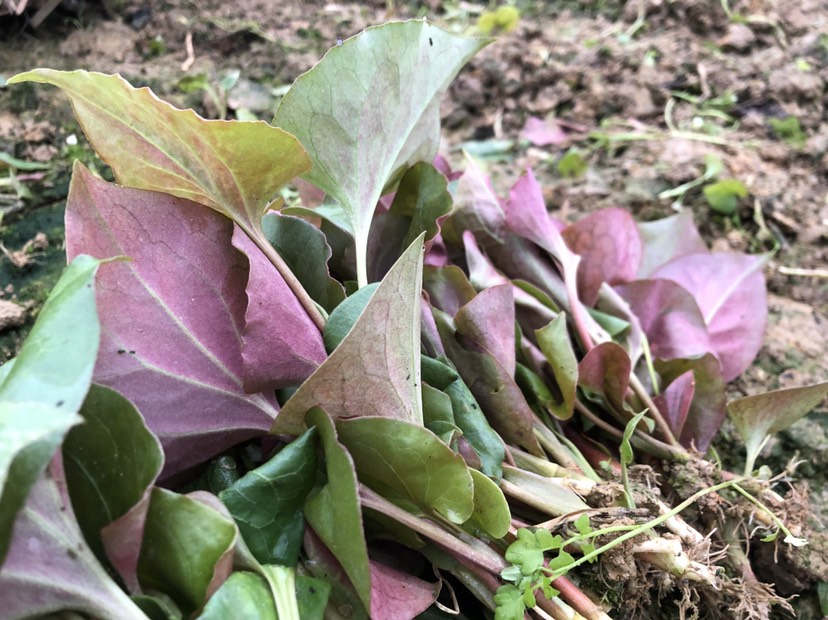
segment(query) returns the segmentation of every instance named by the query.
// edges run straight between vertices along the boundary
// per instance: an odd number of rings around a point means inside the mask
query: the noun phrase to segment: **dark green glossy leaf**
[[[578,381],[578,364],[567,328],[565,314],[560,313],[551,323],[535,332],[538,343],[549,364],[563,400],[551,409],[559,419],[568,419],[573,413]]]
[[[410,225],[401,247],[408,247],[423,231],[427,242],[439,232],[438,219],[451,211],[453,200],[447,189],[446,177],[429,163],[419,162],[407,170],[399,184],[390,211],[391,213],[404,216],[410,219]]]
[[[308,494],[313,487],[316,473],[316,430],[310,429],[285,447],[263,465],[249,472],[232,486],[221,493],[220,497],[236,521],[241,534],[257,561],[263,564],[278,564],[294,567],[298,559],[304,528],[303,506]]]
[[[282,258],[314,301],[330,312],[345,298],[344,290],[339,282],[332,278],[328,269],[328,261],[332,255],[332,251],[320,229],[303,219],[269,212],[262,220],[262,230],[266,238]]]
[[[346,298],[331,314],[326,324],[323,334],[326,349],[330,354],[345,337],[354,325],[373,295],[380,283],[372,283],[358,290]]]
[[[324,580],[297,574],[296,581],[296,595],[298,603],[300,618],[303,620],[323,620],[331,589],[331,585]]]
[[[319,492],[308,499],[305,506],[305,514],[309,524],[315,533],[341,565],[366,609],[371,609],[371,580],[367,549],[363,528],[354,462],[350,454],[337,439],[337,432],[330,417],[321,409],[315,408],[307,413],[307,423],[316,427],[320,435],[326,459],[327,483]]]
[[[85,423],[74,428],[68,434],[63,445],[63,459],[69,494],[79,524],[91,548],[102,563],[112,562],[131,589],[137,586],[135,575],[143,532],[143,521],[148,505],[151,487],[162,470],[164,458],[159,441],[147,428],[141,415],[133,405],[114,390],[93,384],[81,409]]]
[[[170,596],[184,614],[188,615],[202,606],[212,588],[217,587],[232,571],[232,553],[236,538],[236,527],[233,521],[197,499],[197,494],[189,496],[180,495],[160,488],[153,488],[145,528],[145,534],[138,565],[138,573],[141,586],[146,590],[157,590]]]
[[[338,420],[337,428],[341,442],[348,448],[361,478],[371,487],[372,480],[392,489],[427,511],[434,510],[456,524],[465,522],[473,511],[473,483],[467,467],[461,456],[455,453],[430,431],[420,426],[399,420],[387,418],[365,418]]]
[[[0,421],[3,432],[0,436],[0,563],[6,553],[16,512],[22,505],[31,486],[57,448],[65,432],[79,421],[77,413],[88,391],[98,349],[100,329],[95,300],[94,280],[100,261],[87,256],[78,256],[65,270],[41,309],[37,320],[13,365],[3,373],[5,377],[0,385],[0,401],[7,409]],[[33,415],[26,417],[26,409],[31,409]]]
[[[271,593],[265,581],[261,576],[248,572],[236,572],[231,575],[212,596],[198,617],[201,620],[225,620],[231,618],[245,618],[261,620],[274,620],[278,618]]]
[[[474,511],[468,524],[481,528],[490,538],[499,539],[505,536],[511,525],[511,513],[505,497],[497,484],[484,474],[474,469],[469,469],[474,483]]]

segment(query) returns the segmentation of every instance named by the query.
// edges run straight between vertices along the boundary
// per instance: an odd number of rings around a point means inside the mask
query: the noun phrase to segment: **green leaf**
[[[16,516],[38,476],[59,446],[64,435],[71,427],[83,420],[75,414],[40,403],[21,403],[0,401],[0,483],[2,487],[0,498],[0,567],[11,543],[12,528]]]
[[[279,254],[313,300],[330,312],[346,297],[341,284],[330,276],[328,265],[332,252],[324,235],[317,227],[300,218],[270,213],[262,219],[262,230],[266,239]]]
[[[453,204],[453,199],[448,191],[446,177],[429,163],[419,162],[407,170],[401,180],[390,209],[390,213],[410,218],[411,224],[402,245],[407,247],[424,231],[426,241],[432,239],[439,230],[437,220],[451,211]]]
[[[57,448],[66,431],[79,421],[77,414],[89,388],[98,348],[100,330],[95,301],[94,280],[100,261],[87,256],[78,256],[65,270],[44,304],[27,339],[10,369],[4,371],[0,391],[0,403],[3,413],[0,417],[0,564],[7,551],[15,515],[23,504],[30,488]]]
[[[728,215],[732,214],[737,210],[739,199],[747,197],[748,193],[748,189],[742,182],[737,179],[723,179],[704,187],[703,192],[708,203],[713,210],[724,215]]]
[[[508,503],[503,493],[495,482],[479,471],[469,468],[474,485],[474,512],[469,520],[471,524],[483,530],[491,539],[499,539],[504,537],[508,532],[511,522],[511,514]]]
[[[806,415],[828,395],[828,381],[815,385],[783,389],[734,400],[727,405],[728,414],[745,442],[747,453],[746,472],[750,473],[753,469],[756,458],[769,437],[786,428]]]
[[[407,499],[426,511],[435,510],[453,523],[464,523],[474,511],[474,484],[469,470],[461,456],[455,453],[432,432],[415,424],[390,418],[362,417],[346,420],[339,420],[337,424],[340,440],[351,454],[360,477],[369,487],[378,482],[381,487],[392,489],[400,496]]]
[[[353,327],[359,317],[362,313],[378,287],[380,283],[372,283],[358,290],[346,298],[331,314],[325,326],[323,337],[326,349],[330,354],[338,346]]]
[[[233,521],[200,501],[194,496],[184,496],[157,487],[153,489],[145,526],[144,539],[138,565],[138,574],[142,588],[146,590],[153,589],[169,595],[186,616],[203,606],[211,587],[220,584],[223,574],[229,574],[232,564],[232,553],[236,538],[236,527]]]
[[[330,416],[323,409],[315,408],[307,413],[307,423],[316,427],[321,439],[326,459],[327,484],[316,494],[308,499],[305,506],[305,516],[312,529],[339,562],[353,585],[367,611],[371,609],[371,580],[367,548],[363,527],[354,462],[346,449],[337,439],[336,429]]]
[[[571,148],[566,153],[558,162],[556,167],[558,172],[562,177],[572,179],[577,179],[583,176],[587,172],[588,165],[582,154],[576,148]]]
[[[0,169],[4,166],[7,167],[22,171],[33,171],[48,170],[51,166],[47,164],[35,162],[30,162],[18,159],[3,151],[0,151]]]
[[[526,608],[523,599],[523,595],[522,591],[512,584],[505,584],[497,589],[494,597],[494,601],[497,605],[495,612],[495,620],[523,620]]]
[[[630,440],[639,423],[643,420],[650,433],[654,431],[655,424],[653,420],[645,417],[647,410],[645,409],[632,417],[626,425],[620,446],[620,461],[622,465],[628,465],[632,463],[634,456]]]
[[[271,593],[264,579],[258,575],[248,572],[235,572],[227,579],[209,600],[198,618],[202,620],[224,620],[228,618],[255,618],[259,620],[274,620],[278,618]]]
[[[593,531],[590,523],[590,519],[588,513],[583,513],[573,523],[578,532],[581,536],[585,536],[589,534]]]
[[[297,140],[289,134],[262,121],[211,121],[201,118],[193,110],[179,110],[157,98],[148,88],[135,89],[120,76],[83,71],[64,72],[47,69],[38,69],[9,78],[10,84],[30,81],[58,86],[69,96],[76,116],[92,146],[103,160],[111,166],[119,185],[162,192],[208,206],[234,220],[249,234],[256,230],[268,204],[284,184],[309,169],[310,160]]]
[[[358,415],[367,416],[387,416],[422,424],[422,408],[420,388],[420,307],[423,245],[421,236],[406,251],[385,276],[356,322],[339,345],[286,403],[275,419],[271,433],[300,434],[305,428],[304,417],[306,412],[317,405],[334,418]]]
[[[566,324],[566,317],[564,313],[560,313],[555,319],[546,326],[535,331],[536,337],[540,348],[550,365],[561,396],[561,402],[552,407],[552,412],[560,419],[567,419],[573,415],[578,381],[578,364]]]
[[[300,616],[304,620],[323,620],[331,589],[331,585],[326,581],[302,575],[296,575],[296,593]]]
[[[460,430],[456,425],[454,419],[451,400],[449,396],[442,391],[422,382],[422,389],[424,426],[440,438],[446,444],[450,446],[455,433]]]
[[[92,385],[81,410],[85,423],[74,428],[69,432],[63,444],[63,459],[69,494],[79,526],[95,555],[106,566],[110,559],[129,585],[138,586],[134,578],[142,534],[140,528],[118,528],[111,530],[104,529],[133,511],[139,520],[147,508],[151,487],[163,468],[164,456],[159,441],[147,428],[141,415],[131,403],[115,391],[99,385]]]
[[[436,153],[440,135],[439,126],[440,99],[459,70],[488,40],[455,37],[424,20],[391,23],[369,29],[331,49],[319,64],[296,80],[282,101],[273,123],[296,136],[307,150],[315,166],[304,177],[340,202],[356,242],[357,269],[360,286],[367,284],[366,255],[370,223],[376,204],[395,172],[420,161],[431,161]]]
[[[544,557],[544,550],[539,544],[534,533],[530,530],[526,528],[520,528],[517,532],[517,539],[510,544],[505,554],[505,559],[510,562],[520,567],[521,571],[524,576],[532,575],[543,565]]]
[[[241,534],[257,561],[263,564],[279,564],[295,568],[301,547],[304,530],[303,505],[314,484],[316,473],[316,430],[309,429],[258,468],[249,472],[232,486],[221,493],[220,498],[235,519]]]

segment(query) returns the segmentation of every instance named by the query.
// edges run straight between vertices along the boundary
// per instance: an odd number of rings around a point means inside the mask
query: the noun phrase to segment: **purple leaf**
[[[698,254],[707,253],[707,248],[693,222],[692,211],[686,210],[673,216],[650,222],[637,223],[637,227],[643,246],[643,253],[637,275],[639,279],[650,278],[652,273],[659,267],[674,259],[691,254]]]
[[[674,260],[656,270],[651,277],[672,280],[687,290],[696,301],[706,324],[712,350],[721,362],[723,378],[727,382],[733,380],[749,366],[761,347],[767,316],[766,288],[762,268],[768,259],[767,255],[759,256],[725,253],[687,255]]]
[[[667,360],[700,356],[712,350],[704,319],[694,299],[684,288],[669,280],[638,280],[626,284],[616,285],[615,289],[627,302],[636,317],[649,342],[652,357]]]
[[[676,437],[681,436],[693,399],[695,388],[695,381],[693,372],[689,370],[683,374],[679,375],[663,392],[652,399],[664,416],[671,430]]]
[[[722,377],[719,361],[711,352],[695,359],[679,359],[667,361],[655,360],[655,367],[667,387],[686,373],[692,371],[695,384],[693,398],[679,439],[681,444],[687,447],[693,446],[702,453],[706,452],[717,433],[725,417],[725,383]]]
[[[558,239],[563,226],[553,220],[548,213],[543,196],[542,190],[531,169],[527,169],[526,173],[520,177],[511,189],[509,199],[506,205],[506,215],[508,228],[516,234],[533,242],[549,251],[554,255],[564,249],[563,241]]]
[[[299,384],[309,377],[327,357],[321,333],[310,319],[278,271],[243,231],[235,224],[232,237],[232,244],[249,259],[249,275],[246,291],[248,300],[245,316],[245,327],[242,337],[242,356],[244,368],[244,388],[247,393],[252,393]]]
[[[246,394],[243,389],[242,337],[248,269],[245,258],[231,246],[232,223],[220,215],[190,202],[159,193],[123,188],[97,179],[82,166],[76,164],[67,204],[66,223],[68,257],[86,253],[102,257],[129,256],[132,261],[105,264],[99,272],[97,301],[103,329],[95,380],[117,390],[139,407],[149,427],[161,440],[167,457],[163,477],[179,472],[237,443],[266,432],[278,410],[274,397],[262,394]]]
[[[457,182],[455,194],[455,213],[446,220],[442,233],[449,241],[459,245],[461,232],[469,230],[476,236],[480,233],[501,241],[505,224],[505,212],[500,200],[496,194],[488,177],[473,158],[466,155],[466,168]]]
[[[578,269],[578,290],[585,305],[592,306],[596,302],[601,283],[617,284],[635,279],[641,260],[642,252],[641,240],[635,223],[629,212],[619,208],[607,208],[591,214],[566,228],[562,234],[570,249],[581,257],[582,261]]]
[[[379,562],[371,560],[370,564],[371,574],[371,618],[386,618],[398,620],[411,620],[427,609],[436,600],[438,592],[437,584],[432,584],[411,575],[404,573]]]
[[[480,292],[456,313],[455,322],[458,333],[470,338],[489,351],[504,368],[510,376],[514,376],[516,363],[515,340],[515,307],[511,284],[503,284],[488,288]]]
[[[122,618],[126,620],[146,620],[145,615],[140,610],[108,575],[87,545],[75,520],[70,501],[67,497],[59,454],[51,465],[50,472],[42,474],[34,485],[15,522],[10,547],[0,574],[0,591],[2,598],[0,617],[4,620],[43,616],[62,610],[70,610],[101,618]]]
[[[554,120],[551,123],[534,116],[530,116],[527,120],[521,132],[521,137],[529,141],[536,146],[560,145],[568,141],[568,136]]]
[[[422,424],[422,408],[420,390],[420,325],[423,245],[421,235],[404,253],[379,285],[357,321],[330,356],[287,402],[275,421],[271,432],[297,434],[305,429],[305,413],[314,406],[321,407],[334,418],[356,416],[392,417]]]
[[[623,348],[612,342],[606,342],[597,345],[587,353],[578,365],[578,384],[589,391],[601,395],[619,414],[624,412],[624,400],[627,394],[631,369],[631,362],[629,356]]]

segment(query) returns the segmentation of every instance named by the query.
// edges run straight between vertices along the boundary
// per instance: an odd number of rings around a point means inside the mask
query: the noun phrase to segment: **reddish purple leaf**
[[[247,393],[252,393],[299,384],[309,377],[327,357],[322,336],[284,280],[279,272],[238,225],[234,225],[232,244],[249,259],[249,276],[246,291],[248,299],[243,336],[242,356],[244,368],[244,388]]]
[[[597,345],[587,353],[578,365],[578,384],[585,389],[602,396],[619,413],[624,412],[624,400],[627,394],[631,369],[631,362],[627,353],[623,348],[612,342],[606,342]]]
[[[370,564],[371,574],[371,618],[385,618],[399,620],[411,620],[424,611],[436,600],[438,592],[436,584],[432,584],[413,576],[372,560]]]
[[[562,251],[567,254],[563,241],[559,239],[559,232],[565,228],[562,224],[554,220],[549,214],[546,207],[541,188],[531,169],[527,169],[526,173],[520,177],[510,190],[510,195],[506,207],[506,218],[509,229],[516,234],[534,242],[538,245],[547,249],[551,254],[556,255]]]
[[[123,579],[129,591],[135,593],[140,592],[137,573],[137,567],[152,487],[148,487],[139,502],[125,514],[102,528],[100,534],[107,557]]]
[[[664,416],[671,430],[676,437],[681,436],[693,399],[695,388],[695,381],[693,372],[689,370],[683,374],[679,375],[663,392],[653,398],[654,402]]]
[[[647,337],[653,357],[666,360],[700,356],[712,350],[704,319],[694,299],[684,288],[669,280],[638,280],[625,284],[618,285],[614,288],[627,302]]]
[[[685,210],[675,215],[655,221],[636,224],[643,246],[643,254],[637,275],[640,279],[649,278],[655,269],[674,259],[691,254],[699,254],[708,252],[707,248],[693,222],[693,216],[691,210]]]
[[[460,232],[469,230],[474,234],[481,233],[501,241],[505,224],[505,212],[500,200],[494,190],[490,180],[473,158],[467,156],[465,170],[458,180],[454,198],[455,202],[455,212],[446,222],[443,231],[448,240],[459,245]],[[455,238],[450,238],[453,232]]]
[[[723,380],[719,361],[711,352],[701,357],[693,359],[679,359],[668,361],[656,360],[655,367],[669,389],[671,384],[689,371],[693,374],[695,386],[693,397],[679,440],[686,447],[693,446],[702,453],[706,452],[721,426],[726,414],[725,382]]]
[[[560,145],[568,141],[568,136],[556,121],[548,122],[537,117],[531,116],[527,119],[520,136],[529,141],[536,146]]]
[[[455,322],[458,333],[470,338],[489,351],[493,356],[506,370],[510,376],[514,376],[516,363],[515,338],[515,307],[511,284],[503,284],[484,289],[456,313]]]
[[[94,380],[118,390],[139,408],[149,428],[161,439],[167,457],[163,477],[179,472],[239,442],[267,432],[278,409],[273,396],[243,392],[242,336],[246,303],[247,260],[231,246],[233,223],[218,214],[186,200],[148,191],[122,188],[96,178],[81,165],[76,165],[67,203],[66,224],[68,258],[84,253],[101,257],[130,256],[132,260],[106,264],[99,270],[97,299],[103,334]]]
[[[591,214],[566,228],[562,234],[570,249],[581,257],[582,261],[578,271],[578,288],[582,301],[592,307],[597,299],[599,289],[602,283],[617,284],[635,279],[642,257],[642,245],[636,225],[631,215],[625,210],[618,208],[608,208]]]
[[[767,316],[766,283],[761,269],[769,257],[727,253],[687,255],[674,260],[658,269],[652,274],[652,278],[662,278],[676,282],[688,291],[699,306],[708,331],[712,350],[721,362],[723,378],[727,382],[739,376],[751,363],[761,347]]]

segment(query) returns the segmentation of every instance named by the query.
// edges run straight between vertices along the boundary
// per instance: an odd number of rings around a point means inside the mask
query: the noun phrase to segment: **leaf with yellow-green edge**
[[[549,363],[560,394],[560,402],[554,404],[551,411],[560,419],[568,419],[573,415],[578,381],[578,363],[567,328],[565,314],[561,313],[544,327],[535,331],[536,337],[541,350]]]
[[[423,238],[421,234],[399,259],[381,282],[351,329],[329,356],[286,403],[275,419],[271,433],[300,434],[305,428],[304,415],[314,406],[322,407],[332,418],[359,416],[393,417],[422,425],[423,419],[420,386],[420,303],[422,272]]]
[[[180,110],[161,100],[148,88],[134,88],[120,76],[83,71],[66,72],[47,69],[37,69],[11,77],[7,83],[35,82],[58,86],[69,96],[76,116],[92,146],[104,161],[111,166],[119,184],[137,188],[163,192],[208,206],[238,222],[247,232],[256,228],[268,204],[283,185],[309,169],[310,161],[300,143],[291,135],[262,121],[231,121],[203,119],[192,110]]]
[[[279,270],[310,316],[320,328],[325,323],[313,302],[265,238],[261,228],[261,218],[281,187],[295,177],[307,171],[311,163],[301,144],[293,136],[263,121],[206,120],[190,109],[182,111],[161,100],[148,88],[134,88],[120,76],[83,71],[66,72],[47,69],[38,69],[13,76],[8,83],[33,82],[53,85],[62,89],[70,99],[77,119],[89,141],[100,157],[110,165],[119,185],[161,192],[207,206],[232,219],[250,236]]]
[[[440,137],[439,117],[440,99],[462,66],[490,40],[459,37],[448,33],[423,20],[410,20],[371,28],[331,49],[319,64],[296,80],[282,101],[274,119],[274,124],[295,135],[307,149],[315,166],[304,177],[341,203],[356,242],[357,269],[360,286],[367,284],[366,250],[371,220],[377,201],[398,172],[419,161],[431,161],[436,153]]]

